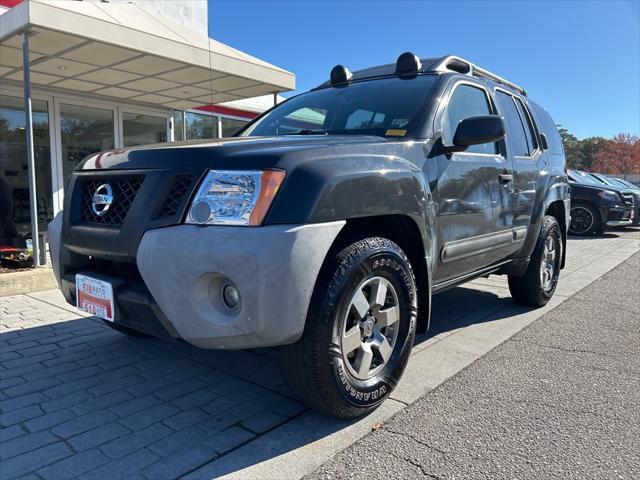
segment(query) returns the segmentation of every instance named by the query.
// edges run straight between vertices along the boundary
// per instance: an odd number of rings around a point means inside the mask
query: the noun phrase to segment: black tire
[[[569,233],[578,236],[587,236],[592,235],[601,231],[603,226],[601,221],[600,214],[596,208],[592,204],[585,202],[577,202],[571,205],[570,213],[571,217],[571,222],[569,226]]]
[[[103,319],[103,322],[108,326],[114,330],[131,337],[138,338],[151,338],[151,336],[147,334],[130,328],[123,325],[108,321]]]
[[[379,237],[370,237],[355,242],[327,259],[318,278],[310,304],[302,337],[298,342],[281,348],[281,361],[285,377],[296,395],[309,406],[324,413],[341,418],[351,418],[367,414],[376,408],[389,396],[403,373],[410,355],[416,331],[417,299],[415,280],[411,265],[401,248],[390,240]],[[366,293],[368,282],[378,282],[378,286],[371,283],[370,299],[374,297],[374,289],[379,290],[379,284],[385,284],[383,296],[396,306],[394,328],[383,327],[374,334],[394,332],[394,341],[388,343],[387,359],[385,363],[380,349],[371,361],[372,369],[364,368],[371,378],[357,378],[358,372],[352,373],[360,347],[345,356],[342,347],[348,332],[360,329],[358,334],[366,336],[371,323],[367,324],[367,319],[374,320],[374,328],[382,324],[371,315],[379,315],[387,304],[385,299],[380,307],[372,306],[365,316],[352,324],[354,315],[360,310],[353,303],[357,292]],[[358,337],[357,343],[363,345],[374,337],[368,337],[362,340]]]
[[[562,256],[563,243],[560,227],[556,219],[551,216],[544,216],[543,224],[533,253],[526,271],[523,276],[508,276],[508,284],[512,298],[519,304],[538,307],[546,305],[553,295],[557,286]],[[543,279],[542,266],[544,260],[548,260],[546,264],[554,266],[552,273],[547,272]],[[549,247],[552,243],[556,253],[550,261],[550,255],[545,255],[545,246]]]

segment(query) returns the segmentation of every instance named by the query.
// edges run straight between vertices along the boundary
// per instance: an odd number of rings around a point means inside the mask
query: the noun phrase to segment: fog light
[[[231,309],[235,309],[239,306],[240,302],[240,294],[238,289],[235,285],[228,284],[223,287],[222,295],[223,299],[226,306]]]

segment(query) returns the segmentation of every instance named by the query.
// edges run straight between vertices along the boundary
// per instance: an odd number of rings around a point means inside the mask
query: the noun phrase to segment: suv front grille
[[[118,262],[94,257],[92,260],[94,265],[93,270],[102,274],[122,279],[130,283],[142,282],[142,277],[135,263]]]
[[[178,210],[184,198],[189,194],[191,185],[194,177],[188,174],[178,175],[174,177],[172,188],[166,198],[163,205],[158,213],[157,218],[167,218],[172,217],[178,213]]]
[[[84,223],[89,223],[103,225],[118,226],[122,225],[141,185],[144,179],[144,176],[128,176],[124,177],[100,178],[94,178],[83,180],[82,211],[82,215]],[[113,203],[104,215],[98,215],[93,211],[92,206],[93,196],[99,186],[106,183],[112,186],[113,194]]]

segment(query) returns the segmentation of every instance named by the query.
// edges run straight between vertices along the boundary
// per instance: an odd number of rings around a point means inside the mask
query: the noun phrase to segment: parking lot
[[[340,421],[314,413],[295,400],[281,380],[275,350],[229,351],[204,351],[179,343],[150,339],[132,339],[112,331],[95,318],[83,316],[63,302],[57,290],[0,298],[0,367],[1,476],[3,480],[33,473],[43,479],[84,478],[213,478],[227,475],[231,478],[298,478],[309,473],[370,431],[373,426],[405,408],[557,306],[640,250],[640,228],[610,232],[594,238],[569,239],[567,265],[553,300],[545,308],[533,310],[512,303],[504,277],[482,278],[434,297],[431,332],[417,339],[409,366],[396,392],[374,414],[355,422]]]

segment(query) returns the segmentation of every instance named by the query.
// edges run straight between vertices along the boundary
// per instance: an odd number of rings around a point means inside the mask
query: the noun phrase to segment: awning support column
[[[38,215],[35,170],[33,128],[30,75],[29,48],[28,32],[22,32],[21,37],[23,60],[24,107],[25,113],[25,130],[26,134],[27,158],[30,206],[31,226],[31,231],[34,266],[40,266],[40,251],[38,228]]]

